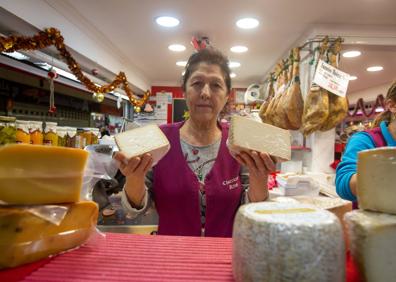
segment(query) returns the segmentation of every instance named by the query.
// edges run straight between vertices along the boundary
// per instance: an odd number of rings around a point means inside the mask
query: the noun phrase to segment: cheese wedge
[[[233,251],[232,264],[234,277],[237,282],[242,281],[310,281],[314,282],[321,281],[344,281],[345,276],[345,252],[341,224],[335,215],[325,210],[316,209],[314,206],[297,203],[285,203],[261,202],[244,205],[239,208],[235,220],[233,230]]]
[[[387,147],[363,151],[358,153],[357,176],[357,180],[358,184],[357,189],[357,196],[360,209],[383,212],[386,213],[396,214],[396,148]]]
[[[98,208],[96,203],[88,201],[67,205],[69,208],[63,220],[57,225],[33,214],[23,208],[10,207],[0,208],[0,268],[14,267],[23,264],[33,262],[78,246],[85,242],[95,230],[98,214]]]
[[[49,146],[22,144],[17,144],[0,147],[0,202],[8,204],[49,204],[77,202],[79,200],[83,177],[84,170],[88,156],[88,152],[79,149]]]
[[[351,248],[351,253],[358,267],[360,273],[364,281],[382,282],[395,281],[396,257],[396,215],[392,215],[381,213],[360,210],[356,210],[346,214],[345,218],[348,228],[348,232]]]
[[[239,116],[232,116],[228,140],[228,147],[232,153],[236,154],[245,151],[254,150],[260,152],[265,152],[282,160],[291,160],[291,136],[288,130],[285,130],[268,124],[259,122],[251,119]]]
[[[150,153],[153,159],[153,165],[157,164],[159,160],[166,155],[170,148],[170,145],[168,140],[164,134],[158,126],[154,124],[148,125],[132,129],[119,134],[115,135],[115,140],[119,150],[125,154],[127,158],[137,157],[146,153]]]

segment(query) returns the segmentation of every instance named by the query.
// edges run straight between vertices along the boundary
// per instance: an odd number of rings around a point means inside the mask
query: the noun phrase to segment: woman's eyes
[[[209,86],[211,89],[222,89],[223,87],[223,85],[222,84],[218,82],[213,82],[215,83],[210,83]],[[195,87],[202,87],[200,88],[204,87],[205,83],[206,82],[200,81],[193,81],[191,85]]]

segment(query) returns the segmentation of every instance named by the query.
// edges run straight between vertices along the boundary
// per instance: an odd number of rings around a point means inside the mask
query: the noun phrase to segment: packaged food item
[[[56,130],[58,137],[58,143],[57,145],[62,147],[66,147],[67,145],[67,137],[68,127],[65,127],[57,126]]]
[[[20,143],[29,144],[31,143],[30,132],[30,121],[21,120],[17,120],[16,123],[16,143]]]
[[[69,127],[68,126],[67,132],[67,136],[66,147],[75,148],[80,148],[80,144],[81,143],[77,142],[77,128]]]
[[[15,123],[16,119],[15,117],[1,116],[0,117],[0,145],[16,143],[16,127]]]
[[[79,148],[83,149],[87,145],[86,132],[85,128],[77,128],[76,142],[76,146],[79,145],[78,149]]]
[[[92,144],[98,144],[99,142],[99,140],[100,132],[98,128],[91,128],[92,140]]]
[[[98,207],[95,202],[87,201],[67,205],[57,206],[53,205],[49,206],[21,207],[0,207],[0,269],[4,268],[13,267],[42,259],[79,246],[85,242],[95,231],[98,214]],[[43,211],[51,216],[59,212],[60,209],[61,215],[57,223],[49,220],[47,216],[43,216]]]
[[[30,121],[30,136],[31,144],[38,145],[42,145],[43,143],[42,123],[41,121]]]
[[[44,133],[44,145],[55,146],[57,146],[58,142],[58,136],[56,131],[57,125],[57,123],[55,122],[46,122]]]

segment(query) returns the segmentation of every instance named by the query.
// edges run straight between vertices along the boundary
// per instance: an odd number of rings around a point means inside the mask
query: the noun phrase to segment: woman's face
[[[214,120],[216,120],[218,115],[225,105],[228,98],[228,93],[225,81],[220,67],[216,65],[204,63],[200,63],[195,71],[191,75],[186,83],[186,89],[185,96],[191,119],[200,122],[208,122]]]

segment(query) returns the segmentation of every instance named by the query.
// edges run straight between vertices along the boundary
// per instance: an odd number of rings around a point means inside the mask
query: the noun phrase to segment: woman
[[[220,52],[213,49],[203,49],[192,55],[188,61],[182,83],[182,87],[190,115],[189,119],[183,123],[178,123],[161,126],[171,145],[171,149],[163,159],[150,170],[153,161],[149,154],[127,160],[121,151],[114,157],[120,161],[120,170],[127,177],[122,198],[124,209],[135,213],[143,212],[150,202],[148,198],[154,202],[159,216],[159,234],[171,235],[210,236],[228,237],[232,236],[232,227],[235,214],[239,206],[246,199],[251,202],[263,201],[268,197],[267,180],[269,172],[275,170],[275,165],[268,154],[255,152],[243,153],[237,156],[235,160],[230,154],[226,145],[228,134],[228,126],[218,122],[218,116],[228,100],[231,89],[230,70],[228,66],[228,61]],[[241,164],[248,168],[249,176],[242,174]],[[249,184],[249,188],[246,194],[241,181]]]
[[[366,131],[356,133],[352,135],[348,142],[341,161],[336,170],[336,189],[339,196],[344,199],[356,202],[357,186],[357,156],[359,151],[386,146],[396,146],[396,80],[388,90],[385,101],[386,110],[380,114],[374,121],[373,125],[373,129]]]

